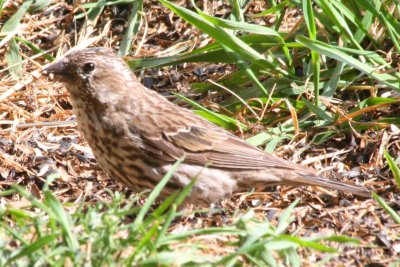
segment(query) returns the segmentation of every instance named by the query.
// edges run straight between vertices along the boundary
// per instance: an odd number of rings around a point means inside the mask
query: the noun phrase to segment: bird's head
[[[44,75],[53,76],[55,80],[60,81],[66,84],[67,88],[72,95],[81,97],[81,98],[90,96],[98,98],[106,98],[112,94],[121,94],[125,88],[129,88],[129,83],[135,78],[130,69],[122,59],[115,55],[111,49],[103,48],[87,48],[85,49],[78,49],[72,50],[59,59],[47,66],[42,72]]]

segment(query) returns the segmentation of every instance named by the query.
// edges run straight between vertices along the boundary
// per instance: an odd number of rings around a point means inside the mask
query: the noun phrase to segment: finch
[[[196,180],[189,197],[190,204],[209,204],[220,201],[236,192],[245,191],[251,188],[263,188],[276,185],[300,186],[304,185],[319,186],[367,197],[371,194],[364,187],[318,176],[314,170],[276,157],[247,143],[243,140],[186,109],[172,103],[162,96],[142,85],[134,75],[126,63],[109,49],[103,48],[86,48],[72,51],[45,68],[43,73],[47,75],[52,74],[56,80],[63,82],[69,92],[74,111],[77,117],[78,126],[92,150],[99,165],[110,177],[116,179],[135,191],[142,191],[155,186],[171,168],[178,159],[184,157],[184,161],[179,166],[162,192],[162,197],[166,197],[173,192],[187,186],[192,179]]]

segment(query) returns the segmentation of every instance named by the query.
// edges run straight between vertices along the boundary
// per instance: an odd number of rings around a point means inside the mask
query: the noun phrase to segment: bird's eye
[[[83,67],[83,71],[86,73],[89,73],[94,70],[95,66],[95,64],[90,62],[89,63],[85,63]]]

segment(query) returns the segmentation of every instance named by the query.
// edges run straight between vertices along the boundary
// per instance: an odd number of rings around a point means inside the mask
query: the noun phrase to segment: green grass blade
[[[55,216],[54,217],[60,224],[64,233],[66,236],[67,241],[70,247],[73,251],[75,251],[79,249],[79,244],[77,240],[75,235],[72,230],[72,225],[71,221],[69,217],[66,213],[63,206],[62,205],[58,200],[51,192],[52,191],[45,190],[47,191],[44,191],[45,202],[50,208],[52,212]]]
[[[314,15],[313,8],[311,1],[312,0],[304,0],[306,1],[302,1],[303,5],[304,18],[307,26],[309,35],[311,39],[315,40],[316,38],[316,32],[317,32],[316,28]]]
[[[15,39],[19,42],[23,43],[25,45],[30,49],[36,54],[44,53],[44,51],[31,42],[28,41],[20,37],[15,37]],[[43,54],[43,57],[48,60],[50,61],[54,61],[55,58],[49,54]]]
[[[87,19],[90,21],[95,25],[97,23],[95,23],[101,14],[104,9],[105,5],[104,4],[108,1],[104,0],[99,0],[94,7],[90,8],[87,15]]]
[[[288,208],[286,208],[282,214],[279,217],[278,225],[277,226],[275,232],[276,235],[279,235],[285,231],[291,222],[292,221],[291,216],[291,214],[293,210],[297,205],[299,203],[300,199],[297,198],[295,201],[290,204]]]
[[[347,237],[349,236],[337,235],[331,235],[333,236],[319,237],[310,239],[313,241],[318,241],[322,240],[327,241],[331,241],[339,243],[345,243],[356,244],[361,244],[360,240],[355,238]]]
[[[118,53],[119,56],[125,56],[130,53],[129,52],[131,48],[133,39],[134,37],[138,32],[141,21],[141,13],[143,9],[143,0],[137,0],[132,3],[132,8],[130,16],[128,20],[128,25],[125,31],[125,33],[121,41],[120,47]]]
[[[5,59],[9,68],[9,71],[12,76],[16,79],[20,77],[22,69],[22,58],[19,51],[19,47],[14,37],[8,42],[9,48],[9,49],[6,54]]]
[[[290,1],[289,0],[285,0],[280,3],[275,5],[274,6],[259,13],[253,15],[251,16],[256,18],[258,17],[262,17],[270,14],[277,13],[278,13],[283,10],[289,5],[290,5]]]
[[[228,0],[232,7],[232,10],[231,19],[235,21],[240,22],[244,21],[244,12],[243,8],[245,4],[245,1],[235,0]]]
[[[229,56],[221,44],[217,43],[213,43],[187,53],[180,53],[190,48],[190,45],[183,46],[175,51],[176,55],[163,57],[147,58],[140,58],[127,61],[129,66],[134,69],[138,69],[150,68],[174,65],[187,62],[200,62],[229,63],[227,64],[235,63],[235,60]],[[237,37],[248,45],[252,47],[257,51],[262,52],[273,47],[280,47],[287,50],[287,46],[294,45],[300,47],[302,46],[294,43],[288,43],[284,44],[277,41],[275,37],[253,34],[251,35],[246,35]],[[252,67],[253,70],[257,68],[265,70],[265,68],[258,65],[253,64]]]
[[[289,249],[298,247],[298,246],[311,248],[320,251],[326,252],[333,253],[337,252],[337,250],[331,247],[323,245],[319,243],[314,241],[304,240],[294,236],[285,235],[281,234],[271,241],[266,244],[266,248],[269,250],[278,250]]]
[[[184,157],[176,161],[174,165],[172,166],[168,172],[152,191],[148,197],[145,203],[141,209],[134,222],[132,226],[133,229],[137,229],[141,225],[146,214],[149,210],[151,206],[155,201],[156,199],[160,194],[163,189],[171,178],[174,173],[178,167],[183,161]]]
[[[353,36],[354,40],[358,43],[361,43],[365,36],[368,36],[369,40],[375,43],[376,45],[376,40],[370,36],[369,32],[368,31],[370,28],[373,22],[373,17],[372,13],[367,11],[363,16],[361,22],[356,11],[350,10],[345,4],[341,2],[336,0],[332,0],[331,3],[336,9],[337,10],[339,10],[341,14],[346,17],[347,21],[351,23],[355,26],[357,27],[357,29]],[[358,45],[356,47],[360,48]],[[350,26],[347,27],[350,28]]]
[[[0,0],[0,17],[2,17],[2,13],[4,4],[5,4],[5,0]]]
[[[11,266],[11,263],[22,257],[27,256],[29,257],[31,254],[47,245],[50,247],[52,246],[48,244],[50,243],[58,237],[58,234],[51,234],[38,239],[34,242],[29,245],[25,246],[8,260],[5,265],[6,266]]]
[[[244,42],[235,36],[223,30],[222,28],[207,21],[199,15],[189,10],[165,0],[160,0],[160,2],[170,9],[185,20],[211,36],[218,42],[228,47],[240,55],[244,59],[259,65],[265,68],[279,73],[287,77],[288,72],[282,69],[269,61],[262,55],[255,50]]]
[[[348,25],[347,22],[335,7],[330,3],[332,2],[324,0],[320,0],[318,1],[317,1],[322,8],[324,12],[324,15],[330,19],[338,29],[338,30],[344,37],[345,35],[350,42],[356,47],[361,50],[363,50],[359,43],[354,39],[352,31]]]
[[[16,240],[20,242],[25,246],[28,246],[29,244],[30,243],[26,240],[25,239],[21,233],[12,227],[11,227],[2,221],[0,223],[0,228],[4,228],[6,233],[10,235]]]
[[[128,261],[133,261],[137,255],[143,251],[141,251],[144,247],[149,246],[153,246],[153,242],[151,240],[158,235],[159,222],[160,223],[159,221],[154,221],[153,225],[149,228],[151,229],[141,229],[141,231],[140,231],[143,236],[141,237],[139,242],[135,245],[135,250],[132,254],[131,257],[133,259]],[[139,233],[134,233],[137,234]]]
[[[38,208],[44,211],[48,212],[51,210],[38,199],[28,192],[27,193],[26,189],[16,184],[11,185],[11,187],[19,194],[27,199],[31,202],[33,206]]]
[[[375,69],[364,63],[344,53],[339,49],[335,47],[319,41],[312,40],[303,36],[297,36],[296,38],[298,42],[309,48],[327,56],[350,65],[372,78],[400,92],[400,80],[393,76],[389,74],[383,73],[378,73]]]
[[[172,206],[171,206],[167,216],[160,230],[159,230],[157,238],[155,242],[156,246],[158,247],[162,241],[165,236],[167,236],[167,232],[173,219],[176,217],[176,211],[177,209],[184,201],[189,195],[191,191],[191,190],[196,182],[196,177],[194,177],[190,182],[179,194],[175,199],[175,200]]]
[[[311,0],[305,0],[307,1],[303,1],[303,4],[304,16],[308,30],[309,35],[311,40],[315,40],[316,38],[317,32],[315,23],[315,19],[312,5]],[[318,105],[319,97],[319,90],[320,68],[320,60],[319,55],[315,50],[311,50],[311,64],[313,76],[314,91],[315,101],[314,101],[316,105]]]
[[[211,111],[202,106],[196,102],[184,96],[179,94],[174,94],[178,97],[184,100],[188,103],[192,105],[193,107],[198,108],[201,112],[196,111],[196,113],[217,124],[223,127],[228,128],[233,130],[237,129],[237,125],[239,125],[242,129],[246,129],[249,128],[245,125],[238,122],[234,119],[231,118]]]
[[[361,6],[365,8],[373,14],[381,21],[383,26],[385,26],[386,29],[390,36],[390,38],[399,53],[400,46],[398,42],[400,29],[400,24],[398,23],[398,19],[393,18],[393,17],[390,13],[385,11],[385,7],[382,6],[383,2],[379,1],[373,1],[362,0],[358,1]]]
[[[144,267],[165,266],[212,266],[213,259],[208,254],[207,257],[195,254],[192,252],[187,252],[163,251],[165,252],[158,253],[154,255],[151,255],[142,262],[140,266]]]
[[[13,15],[12,17],[5,22],[1,30],[2,33],[8,33],[7,38],[11,38],[8,43],[9,49],[5,55],[5,59],[11,75],[16,79],[20,77],[22,69],[22,58],[19,52],[19,46],[16,41],[14,37],[10,37],[16,35],[21,25],[21,20],[25,15],[28,11],[34,1],[32,0],[28,0],[23,2],[23,3]]]
[[[330,115],[323,110],[317,106],[308,101],[306,98],[302,97],[302,100],[306,107],[312,111],[314,113],[320,118],[328,122],[333,122],[334,120]]]
[[[387,151],[384,151],[384,155],[391,170],[393,174],[395,182],[400,189],[400,169],[399,167]]]
[[[290,249],[288,249],[285,253],[286,258],[290,266],[294,267],[298,267],[302,266],[300,264],[301,262],[300,257],[296,250],[292,248]]]
[[[1,30],[2,33],[12,32],[16,30],[20,27],[20,22],[23,17],[30,7],[33,2],[33,0],[27,0],[23,2],[23,3],[13,15],[12,17],[5,22]]]
[[[196,235],[211,235],[215,234],[224,235],[232,235],[230,234],[239,235],[243,235],[246,233],[242,230],[234,227],[226,226],[222,228],[209,228],[190,230],[184,232],[172,234],[167,236],[163,238],[159,245],[165,245],[171,242],[173,242],[186,239],[187,238]]]
[[[381,197],[374,192],[372,192],[372,196],[378,203],[392,218],[395,222],[395,223],[400,224],[400,215],[396,213],[396,211],[389,206]]]
[[[250,66],[228,47],[224,47],[228,54],[230,56],[235,59],[236,63],[247,75],[254,84],[259,88],[261,92],[264,96],[269,97],[269,94],[265,87],[260,83],[257,77],[254,73],[250,67]]]
[[[321,95],[329,98],[333,97],[333,96],[336,92],[338,85],[341,79],[341,75],[343,72],[345,65],[345,64],[341,62],[337,62],[337,63],[332,74],[332,76],[327,83],[324,84],[323,88],[324,88],[322,93]]]
[[[196,8],[198,14],[200,15],[206,20],[213,24],[221,27],[224,28],[252,33],[262,35],[266,35],[276,37],[278,41],[285,42],[278,32],[274,30],[267,27],[243,22],[239,22],[222,19],[210,16],[200,10],[200,9]]]
[[[53,2],[50,0],[35,0],[33,4],[30,7],[29,11],[32,12],[36,12],[41,10],[45,8],[51,4]]]

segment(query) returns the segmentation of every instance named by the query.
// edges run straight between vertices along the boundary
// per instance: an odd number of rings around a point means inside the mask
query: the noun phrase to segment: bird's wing
[[[187,110],[174,106],[169,106],[168,110],[158,111],[146,110],[137,114],[132,125],[134,131],[139,132],[144,140],[145,151],[150,151],[151,157],[169,161],[174,161],[184,155],[186,162],[205,166],[243,170],[257,170],[271,167],[292,170],[301,170],[311,174],[312,171],[305,167],[291,163],[271,155],[249,144],[225,130],[216,126]]]

